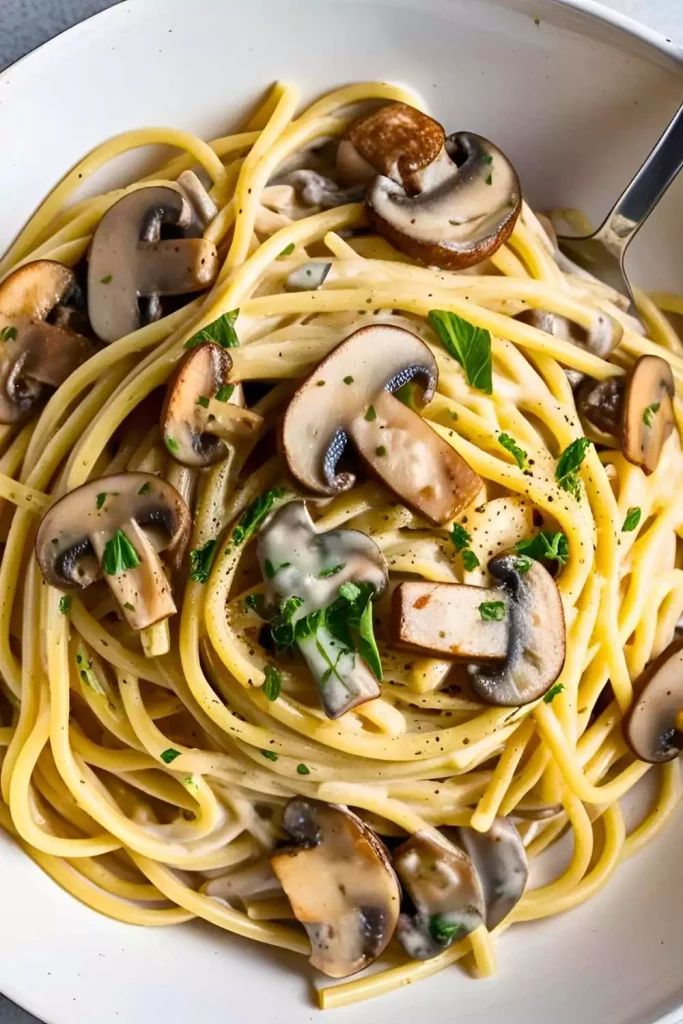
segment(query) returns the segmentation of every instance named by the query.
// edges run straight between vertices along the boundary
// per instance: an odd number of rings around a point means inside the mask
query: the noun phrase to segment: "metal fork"
[[[630,298],[635,307],[633,292],[624,268],[624,258],[628,245],[666,191],[683,165],[683,104],[645,161],[626,188],[601,226],[592,235],[577,237],[558,236],[559,250],[581,268]]]

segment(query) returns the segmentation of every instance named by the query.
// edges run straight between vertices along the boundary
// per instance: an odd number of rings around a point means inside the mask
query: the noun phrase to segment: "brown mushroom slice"
[[[454,657],[472,661],[505,660],[508,648],[508,631],[507,597],[498,589],[459,584],[410,581],[399,584],[393,595],[393,637],[399,646],[440,657]]]
[[[648,476],[656,469],[663,446],[672,432],[674,425],[673,401],[674,393],[674,380],[670,364],[664,359],[657,356],[643,355],[636,361],[628,376],[625,389],[623,412],[623,453],[628,461],[640,467]]]
[[[450,270],[460,270],[489,258],[510,237],[521,209],[522,195],[516,172],[503,153],[489,141],[473,133],[461,132],[448,137],[445,147],[450,164],[450,176],[444,176],[441,163],[434,185],[424,170],[425,187],[416,195],[409,194],[405,187],[388,177],[379,176],[369,189],[366,199],[367,217],[377,231],[399,250],[427,264]]]
[[[414,377],[424,383],[425,402],[432,399],[438,378],[436,362],[427,345],[408,330],[387,325],[373,325],[355,331],[323,360],[295,394],[287,410],[282,430],[283,448],[291,474],[308,490],[325,495],[336,495],[350,488],[356,479],[352,473],[337,473],[337,464],[348,439],[372,471],[408,505],[420,515],[439,525],[449,521],[474,500],[483,483],[466,462],[418,415],[391,394]]]
[[[387,562],[372,538],[356,530],[317,531],[303,501],[292,501],[275,510],[264,523],[257,538],[257,552],[264,576],[266,605],[274,609],[293,596],[302,600],[291,620],[294,625],[311,613],[328,608],[338,597],[340,588],[346,583],[371,584],[374,600],[384,592],[388,577]],[[328,717],[336,718],[357,706],[379,696],[380,688],[374,674],[356,651],[348,648],[322,622],[313,635],[297,638],[297,644],[317,685],[323,709]]]
[[[569,342],[586,351],[605,359],[619,344],[623,336],[623,327],[616,319],[601,311],[595,314],[590,329],[585,329],[562,315],[539,309],[528,309],[519,314],[515,318],[557,338]],[[573,388],[585,378],[583,373],[567,368],[565,371]]]
[[[416,833],[393,852],[393,864],[400,881],[412,904],[412,913],[401,912],[398,922],[396,936],[407,954],[414,959],[428,959],[437,955],[452,944],[476,929],[483,923],[486,914],[483,893],[477,873],[470,859],[464,851],[439,834]]]
[[[679,756],[683,750],[683,733],[677,727],[677,718],[683,706],[683,639],[676,639],[644,670],[637,683],[638,695],[624,721],[624,737],[637,759],[653,764],[669,762]]]
[[[623,377],[611,377],[601,381],[596,381],[586,378],[576,392],[576,405],[584,426],[585,435],[596,443],[616,448],[620,448],[621,422],[622,418],[625,381]]]
[[[475,693],[485,702],[499,706],[521,706],[543,696],[556,680],[563,668],[565,656],[565,626],[562,602],[555,582],[546,569],[537,561],[525,560],[522,566],[520,558],[511,553],[494,557],[488,564],[488,569],[508,598],[509,639],[505,662],[499,667],[478,667],[471,671],[470,680]]]
[[[161,316],[160,296],[185,294],[206,289],[213,283],[218,272],[218,256],[214,244],[203,238],[161,239],[162,225],[183,229],[191,225],[192,207],[179,189],[161,185],[139,189],[124,196],[106,212],[94,233],[88,257],[88,311],[93,330],[104,342],[113,342]],[[140,299],[144,307],[144,316],[140,308]]]
[[[174,615],[176,608],[159,553],[164,550],[175,567],[182,559],[189,537],[191,518],[187,505],[174,488],[161,478],[147,473],[127,472],[93,480],[67,493],[46,511],[41,521],[36,541],[36,554],[42,573],[49,584],[64,590],[83,590],[102,575],[111,589],[129,626],[136,632]]]
[[[75,273],[69,268],[52,260],[38,260],[26,264],[9,275],[0,285],[0,423],[16,423],[25,419],[46,399],[49,389],[58,387],[94,352],[90,341],[64,326],[46,322],[46,318],[53,310],[68,309],[60,305],[76,287]]]
[[[240,439],[256,440],[263,426],[263,417],[237,405],[238,392],[228,383],[232,360],[227,351],[218,344],[209,342],[190,350],[180,363],[175,375],[169,383],[160,422],[162,434],[168,450],[181,465],[193,467],[205,467],[224,460],[230,452],[230,443]]]
[[[296,797],[287,804],[282,825],[296,843],[275,851],[271,858],[272,867],[292,905],[293,912],[308,934],[312,948],[310,962],[327,976],[342,979],[365,968],[381,955],[393,935],[399,915],[400,889],[385,848],[376,835],[354,814],[345,808]]]
[[[470,828],[457,829],[460,842],[474,865],[482,887],[486,909],[486,926],[489,932],[498,926],[511,912],[524,894],[529,876],[528,858],[523,842],[514,824],[507,817],[496,817],[489,831],[482,833]]]

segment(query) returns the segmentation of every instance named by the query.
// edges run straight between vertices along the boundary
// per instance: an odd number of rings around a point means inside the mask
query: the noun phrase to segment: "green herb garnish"
[[[301,763],[297,765],[296,771],[300,775],[310,775],[310,770],[305,764]]]
[[[274,752],[269,750],[261,750],[261,754],[267,759],[274,762],[278,760],[278,755]]]
[[[217,392],[215,396],[216,400],[220,402],[227,402],[231,397],[234,391],[234,384],[229,384],[221,387]]]
[[[285,257],[289,255],[294,251],[295,247],[295,243],[293,242],[288,245],[280,252],[279,257]]]
[[[71,597],[67,595],[64,595],[60,598],[58,606],[59,612],[63,615],[68,615],[70,610],[71,602]]]
[[[643,422],[646,427],[650,428],[652,425],[654,415],[658,412],[661,406],[661,402],[656,402],[649,405],[644,411],[642,417]]]
[[[430,917],[429,922],[429,931],[431,936],[438,942],[445,945],[452,942],[455,937],[461,934],[465,934],[467,930],[463,924],[459,924],[449,920],[446,914],[435,914]]]
[[[16,339],[17,335],[17,328],[14,326],[5,326],[0,332],[0,340],[5,341],[10,341]]]
[[[97,494],[96,499],[96,507],[99,511],[105,503],[107,496],[107,492],[102,492]]]
[[[318,574],[318,579],[323,579],[335,575],[341,571],[342,571],[344,567],[344,563],[343,563],[324,569]]]
[[[526,451],[517,445],[513,437],[506,433],[501,433],[498,437],[498,443],[512,455],[517,463],[518,467],[522,470],[526,470],[528,465],[528,456]]]
[[[469,545],[471,540],[471,534],[460,524],[455,522],[449,536],[457,552],[461,551]]]
[[[583,437],[575,440],[562,452],[558,460],[554,477],[562,489],[573,495],[576,500],[580,499],[581,494],[578,474],[578,470],[584,460],[587,450],[592,443],[588,438]]]
[[[463,565],[466,571],[472,571],[480,565],[480,562],[477,556],[471,549],[468,548],[462,551],[462,555]]]
[[[285,488],[268,489],[253,501],[245,510],[233,530],[231,539],[233,544],[239,545],[246,541],[261,525],[277,501],[288,493]]]
[[[225,313],[196,333],[185,343],[184,348],[191,349],[207,342],[214,342],[225,348],[239,347],[239,340],[234,325],[239,314],[239,308]]]
[[[555,561],[561,566],[566,565],[569,557],[569,547],[566,535],[560,531],[553,533],[546,531],[542,531],[534,537],[517,542],[516,551],[520,554],[538,561]]]
[[[555,697],[565,689],[564,684],[560,683],[555,683],[550,689],[543,698],[543,701],[548,704],[552,703]]]
[[[105,545],[102,564],[105,573],[112,576],[121,574],[127,570],[135,568],[141,564],[138,553],[123,530],[118,529],[112,538]]]
[[[479,605],[479,609],[482,620],[487,621],[501,621],[505,618],[506,610],[505,602],[498,601],[492,602],[484,602]]]
[[[160,758],[164,763],[169,764],[173,762],[177,757],[181,756],[180,752],[172,748],[168,748],[160,754]]]
[[[369,422],[374,422],[377,418],[376,410],[373,405],[370,405],[367,410],[365,414],[364,419]]]
[[[347,385],[351,385],[354,381],[354,377],[350,375],[343,377],[343,382]]]
[[[169,451],[173,454],[177,454],[179,450],[179,446],[177,441],[174,438],[168,437],[164,440]]]
[[[375,454],[380,457],[386,456],[387,450],[384,445],[379,445],[375,450]]]
[[[100,283],[106,284],[110,283],[113,279],[113,275],[111,273],[106,275],[100,279]]]
[[[630,507],[628,510],[621,529],[621,532],[632,532],[638,527],[641,518],[642,512],[640,507]]]
[[[519,555],[514,558],[514,567],[522,575],[526,574],[530,569],[532,565],[532,559],[524,555]]]
[[[265,669],[265,677],[262,689],[264,695],[268,701],[275,701],[280,695],[282,684],[281,676],[278,670],[273,666],[268,664]]]
[[[142,496],[150,493],[151,489],[151,485],[146,481],[140,488],[138,492],[138,495]]]
[[[430,310],[429,315],[430,321],[439,339],[448,352],[458,361],[463,368],[468,384],[487,394],[492,394],[492,371],[491,338],[489,331],[475,326],[455,313],[439,310]]]
[[[196,401],[196,404],[204,408],[208,408],[210,403],[209,397],[203,395],[199,395]]]
[[[201,548],[191,550],[189,555],[190,563],[190,576],[193,581],[203,584],[207,582],[215,554],[217,543],[216,539],[209,539]]]

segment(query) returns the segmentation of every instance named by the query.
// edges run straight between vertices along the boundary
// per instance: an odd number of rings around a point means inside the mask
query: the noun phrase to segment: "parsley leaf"
[[[468,571],[472,571],[480,565],[480,561],[476,555],[471,549],[468,548],[462,551],[462,556],[464,568]]]
[[[270,629],[272,638],[278,651],[282,651],[291,647],[295,641],[295,627],[292,620],[295,613],[304,603],[303,597],[292,596],[281,605],[278,614],[271,620]]]
[[[336,574],[343,570],[344,565],[343,563],[322,570],[318,575],[318,578],[321,579],[327,578]]]
[[[493,602],[484,602],[479,605],[479,610],[482,620],[487,621],[501,621],[505,618],[506,610],[505,602],[501,601],[495,601]]]
[[[228,402],[234,391],[235,385],[230,384],[220,387],[216,393],[215,399],[220,402]]]
[[[532,559],[524,555],[519,555],[514,560],[514,567],[520,574],[524,575],[530,570],[532,563]]]
[[[71,602],[71,597],[67,595],[63,595],[60,599],[58,604],[59,612],[63,615],[68,615],[70,610]]]
[[[102,562],[103,571],[108,575],[119,575],[129,569],[135,568],[141,564],[140,559],[136,550],[123,530],[118,529],[112,538],[105,545]]]
[[[492,372],[491,337],[488,330],[476,327],[456,314],[440,310],[429,310],[429,318],[437,336],[445,348],[463,367],[468,384],[487,394],[492,394]]]
[[[261,750],[261,754],[267,759],[274,762],[278,760],[278,756],[275,752],[268,750]]]
[[[193,581],[203,584],[207,582],[215,554],[217,543],[216,539],[209,539],[201,548],[191,550],[189,555],[190,563],[190,576]]]
[[[471,540],[471,534],[460,524],[455,522],[449,536],[457,552],[461,551],[468,546]]]
[[[566,565],[569,557],[569,547],[566,535],[562,532],[541,531],[535,537],[522,540],[516,544],[516,551],[520,554],[538,561],[556,561],[561,566]]]
[[[208,408],[210,403],[209,397],[204,395],[199,395],[196,400],[196,404],[204,408]]]
[[[513,456],[520,470],[526,470],[528,466],[528,459],[527,452],[517,445],[513,437],[504,432],[498,435],[498,443]]]
[[[310,770],[305,764],[301,763],[297,765],[296,771],[300,775],[310,775]]]
[[[272,665],[268,664],[265,669],[265,677],[262,690],[267,700],[274,701],[279,697],[281,691],[282,683],[281,675],[277,669]]]
[[[350,375],[348,375],[343,378],[343,383],[347,385],[351,385],[354,381],[354,377]]]
[[[646,427],[650,428],[652,425],[654,415],[658,412],[661,406],[659,401],[648,406],[644,411],[642,417],[643,422]]]
[[[145,482],[140,488],[137,495],[143,496],[151,492],[151,487],[149,483]]]
[[[245,599],[244,604],[247,609],[253,611],[262,618],[264,618],[264,599],[262,594],[256,593],[251,593]]]
[[[235,545],[239,545],[246,541],[253,533],[257,531],[277,501],[287,493],[286,489],[269,489],[255,499],[244,511],[232,533],[232,541]]]
[[[10,341],[16,339],[17,335],[17,328],[14,326],[5,326],[0,332],[0,340],[5,341]]]
[[[579,483],[578,470],[584,460],[588,447],[593,443],[587,438],[583,437],[575,440],[562,452],[558,460],[554,477],[562,489],[572,494],[576,500],[580,499],[581,492]]]
[[[102,508],[106,501],[107,496],[107,492],[102,492],[97,494],[96,499],[96,507],[99,511]]]
[[[456,936],[461,934],[465,934],[467,930],[463,924],[459,924],[450,920],[446,914],[433,914],[429,920],[429,931],[431,936],[438,942],[444,945],[453,941]]]
[[[191,349],[207,342],[216,342],[224,348],[239,347],[239,340],[234,325],[239,314],[239,308],[225,313],[196,333],[184,344],[184,348]]]
[[[285,257],[289,255],[294,251],[295,247],[295,243],[293,242],[288,245],[280,252],[279,257]]]
[[[621,529],[621,532],[632,532],[638,527],[641,518],[642,512],[640,507],[630,507],[628,510]]]
[[[111,273],[104,276],[100,279],[100,283],[106,284],[110,283],[113,279],[113,275]]]
[[[369,422],[375,421],[377,417],[376,411],[373,405],[370,405],[367,410],[364,416],[364,419]]]
[[[160,758],[164,763],[169,764],[173,762],[177,757],[181,756],[179,751],[172,748],[168,748],[160,754]]]
[[[556,683],[556,684],[552,686],[543,698],[543,701],[548,704],[552,703],[555,697],[565,689],[564,684],[560,683]]]

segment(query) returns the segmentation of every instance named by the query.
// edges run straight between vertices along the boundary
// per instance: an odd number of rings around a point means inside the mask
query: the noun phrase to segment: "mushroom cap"
[[[437,364],[429,348],[419,337],[404,329],[381,324],[361,328],[350,335],[322,361],[296,392],[283,419],[282,444],[291,474],[307,489],[317,494],[334,495],[350,488],[356,480],[352,472],[337,473],[337,464],[349,438],[365,462],[406,503],[434,522],[447,522],[474,498],[482,483],[460,456],[418,415],[390,394],[412,379],[424,381],[425,402],[432,399],[438,378]]]
[[[529,879],[529,864],[524,844],[513,822],[508,818],[500,816],[494,819],[491,828],[486,832],[482,833],[470,828],[457,829],[459,839],[474,865],[482,887],[486,909],[486,927],[490,932],[507,917],[522,897]]]
[[[642,355],[634,364],[627,378],[623,407],[623,434],[622,443],[624,455],[628,461],[640,467],[647,476],[656,469],[663,446],[673,429],[674,423],[673,400],[675,390],[672,370],[668,361],[658,356]]]
[[[428,176],[422,172],[426,187],[418,195],[410,195],[402,185],[385,176],[377,177],[366,196],[366,211],[371,224],[397,249],[424,263],[449,270],[459,270],[479,263],[491,256],[510,237],[521,209],[522,197],[520,184],[514,169],[503,153],[484,137],[466,132],[461,132],[447,137],[445,149],[451,164],[450,171],[446,176],[441,160],[434,186],[430,187]]]
[[[77,289],[75,274],[70,268],[52,260],[36,260],[22,266],[9,275],[0,285],[0,330],[12,330],[13,338],[0,342],[0,423],[17,423],[27,418],[45,397],[48,388],[56,388],[82,363],[92,354],[93,348],[87,339],[64,326],[44,322],[49,313]]]
[[[337,169],[343,179],[350,181],[367,181],[379,174],[384,175],[409,188],[416,174],[434,162],[444,148],[445,136],[443,128],[438,122],[415,108],[403,103],[397,102],[384,105],[351,123],[341,142],[337,155]]]
[[[478,667],[470,676],[471,685],[479,698],[497,706],[521,706],[543,696],[558,677],[564,665],[566,640],[563,608],[559,592],[553,578],[539,562],[532,560],[528,570],[522,574],[518,568],[519,558],[512,553],[495,556],[488,564],[488,569],[508,596],[509,637],[506,661],[499,667]]]
[[[413,905],[414,912],[400,914],[396,936],[407,954],[416,959],[428,959],[437,955],[453,943],[473,931],[483,923],[485,916],[484,898],[478,876],[468,854],[438,833],[416,833],[392,853],[394,868]]]
[[[642,673],[638,681],[639,693],[624,721],[624,738],[637,758],[651,764],[664,763],[675,759],[683,749],[683,734],[675,729],[676,716],[683,708],[683,638],[672,642]]]
[[[218,256],[214,244],[202,238],[161,239],[161,226],[167,224],[182,229],[189,227],[192,220],[192,208],[178,187],[159,185],[139,189],[122,196],[103,216],[93,235],[88,258],[88,311],[93,330],[105,342],[109,343],[135,331],[143,324],[161,316],[160,295],[182,295],[204,289],[212,283],[218,273]],[[145,317],[141,316],[139,298],[145,299]]]
[[[173,440],[173,457],[184,465],[192,467],[205,467],[221,461],[227,456],[227,446],[223,440],[205,429],[207,416],[206,410],[197,401],[200,396],[210,399],[228,382],[228,376],[232,366],[232,360],[225,348],[210,341],[190,350],[182,360],[168,386],[160,422],[165,442]]]
[[[182,559],[190,534],[191,516],[185,501],[171,485],[161,478],[148,473],[126,472],[93,480],[69,492],[52,505],[43,515],[36,539],[36,556],[44,577],[51,584],[61,589],[85,589],[100,576],[100,568],[90,538],[102,531],[114,532],[132,519],[149,532],[157,551],[166,551],[172,564],[177,566]],[[97,500],[103,493],[107,496],[104,502]]]
[[[576,406],[583,423],[587,425],[586,435],[597,443],[618,447],[623,412],[625,381],[623,377],[610,377],[597,382],[589,378],[584,379],[576,394]]]
[[[623,327],[616,319],[601,311],[595,314],[590,329],[586,329],[566,317],[543,309],[529,308],[514,318],[528,324],[602,358],[606,358],[618,346],[623,336]],[[584,376],[579,373],[579,379]]]
[[[326,804],[296,796],[286,806],[282,824],[296,844],[277,849],[271,857],[272,867],[290,901],[294,914],[307,931],[312,946],[311,963],[329,977],[343,978],[362,970],[381,955],[393,935],[399,915],[400,889],[386,850],[376,835],[361,819],[344,807]]]

